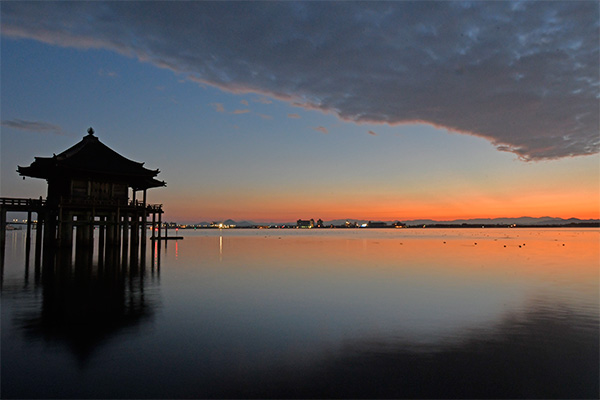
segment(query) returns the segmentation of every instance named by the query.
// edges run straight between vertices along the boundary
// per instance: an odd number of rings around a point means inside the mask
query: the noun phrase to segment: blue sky
[[[593,2],[544,2],[519,11],[520,3],[496,3],[486,6],[463,3],[354,3],[346,7],[330,3],[256,3],[241,11],[236,3],[180,3],[174,8],[165,3],[23,3],[2,4],[1,90],[2,110],[2,196],[29,197],[45,196],[45,182],[22,181],[15,171],[17,165],[28,165],[35,157],[59,153],[79,141],[91,125],[102,142],[151,169],[158,168],[168,187],[150,191],[150,201],[164,203],[168,218],[188,222],[226,218],[289,221],[299,218],[348,218],[387,219],[491,217],[524,215],[598,218],[600,197],[598,143],[598,5]],[[400,21],[386,17],[390,14],[414,20],[409,27],[399,27]],[[455,24],[444,23],[443,15],[455,15]],[[512,64],[500,56],[514,57]]]

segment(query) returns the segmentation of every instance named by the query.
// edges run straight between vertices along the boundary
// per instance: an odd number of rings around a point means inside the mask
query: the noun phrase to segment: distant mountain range
[[[490,226],[497,225],[510,225],[514,224],[519,225],[537,226],[556,225],[563,225],[587,223],[600,223],[600,219],[585,219],[571,218],[567,219],[550,217],[541,217],[537,218],[531,217],[521,217],[517,218],[489,218],[467,219],[459,219],[448,221],[442,221],[427,219],[408,220],[400,221],[409,226],[430,225],[463,225],[461,224],[474,225]],[[238,227],[245,227],[261,225],[295,225],[297,222],[278,223],[270,222],[236,221],[230,219],[223,221],[214,221],[221,222],[225,225],[234,225]],[[359,219],[341,219],[324,221],[325,226],[333,225],[336,226],[343,225],[348,221],[352,223],[363,224],[369,222],[369,220],[360,220]],[[382,221],[378,221],[372,220],[372,222],[385,222],[390,225],[399,220]],[[209,225],[213,222],[200,222],[196,225]]]
[[[461,219],[450,221],[419,220],[402,221],[409,225],[418,225],[437,224],[441,225],[445,224],[450,225],[468,224],[473,225],[512,225],[510,224],[523,225],[539,226],[550,225],[565,225],[577,223],[598,223],[600,220],[596,219],[589,219],[583,220],[576,218],[562,219],[564,218],[542,217],[537,218],[529,217],[521,217],[517,218],[497,218],[465,219]]]

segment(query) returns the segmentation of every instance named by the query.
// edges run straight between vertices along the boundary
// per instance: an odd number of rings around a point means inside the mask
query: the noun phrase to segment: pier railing
[[[41,198],[37,199],[25,198],[12,198],[0,197],[0,205],[5,206],[44,206],[47,201]]]
[[[144,202],[137,200],[127,200],[105,199],[100,199],[92,197],[82,198],[67,198],[61,197],[60,202],[60,206],[83,207],[119,207],[144,208]],[[17,198],[0,197],[0,206],[9,211],[36,210],[46,206],[48,203],[47,199]],[[145,209],[149,212],[162,212],[162,204],[146,204]]]

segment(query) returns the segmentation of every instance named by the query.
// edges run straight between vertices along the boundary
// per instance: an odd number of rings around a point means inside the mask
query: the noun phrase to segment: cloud
[[[222,103],[211,103],[210,105],[214,107],[215,111],[222,113],[226,111],[225,110],[224,107]]]
[[[101,76],[105,76],[109,77],[114,78],[118,77],[118,74],[116,72],[112,71],[106,71],[102,69],[101,68],[98,72],[98,75]]]
[[[254,93],[311,109],[334,113],[342,119],[359,123],[402,124],[419,122],[486,138],[500,150],[514,153],[524,160],[551,159],[600,152],[599,61],[599,4],[593,1],[515,2],[416,2],[113,2],[6,2],[2,4],[2,34],[13,38],[29,38],[60,46],[108,49],[183,74],[192,80],[235,93]]]
[[[237,109],[232,112],[232,114],[245,114],[250,112],[250,110],[246,109]]]
[[[49,133],[57,135],[65,135],[65,133],[61,127],[56,125],[45,122],[33,121],[27,121],[19,119],[15,119],[11,120],[2,120],[1,125],[5,127],[19,130],[40,133]]]
[[[257,113],[258,116],[263,119],[267,120],[271,120],[273,117],[270,115],[263,114]]]
[[[260,97],[253,100],[253,101],[257,103],[266,104],[272,104],[272,100],[271,100],[264,96],[262,96]]]
[[[249,106],[249,104],[247,100],[242,100],[240,103],[246,106]]]
[[[287,114],[288,118],[297,119],[301,118],[299,114],[295,113]]]
[[[322,126],[317,127],[313,128],[315,130],[324,134],[328,134],[328,129]]]
[[[368,133],[370,135],[376,136],[378,134],[374,132],[375,131],[369,130]]]

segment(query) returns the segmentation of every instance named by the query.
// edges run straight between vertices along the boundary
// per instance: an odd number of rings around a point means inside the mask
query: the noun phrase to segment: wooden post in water
[[[159,212],[158,215],[158,239],[160,243],[161,237],[161,228],[162,223],[161,221],[162,215],[163,214]]]
[[[106,216],[101,216],[99,217],[98,240],[98,262],[99,266],[102,266],[104,259],[105,243],[106,221]]]
[[[35,267],[36,277],[39,275],[41,264],[42,239],[43,235],[43,214],[38,208],[37,217],[36,232],[35,255],[34,254],[35,262]]]
[[[125,261],[128,255],[129,247],[129,217],[126,215],[123,216],[122,233],[122,257]],[[132,246],[133,248],[133,243]]]
[[[116,232],[120,227],[119,222],[116,218],[116,213],[111,213],[107,216],[106,233],[106,245],[105,256],[106,264],[110,266],[114,263],[115,256],[116,238]]]
[[[132,263],[136,263],[138,259],[139,245],[139,214],[137,210],[135,210],[132,215],[131,230],[131,248],[130,257]]]
[[[28,209],[27,218],[27,222],[26,243],[26,262],[27,266],[29,264],[29,260],[31,245],[31,234],[32,222],[31,220],[32,216],[32,212],[31,208]]]
[[[3,277],[4,258],[5,254],[6,232],[6,210],[2,207],[0,207],[0,265],[2,276]]]
[[[6,211],[3,207],[1,208],[0,209],[0,248],[2,260],[4,259],[5,248],[6,236]]]
[[[115,248],[111,249],[114,253],[115,258],[113,259],[113,263],[117,263],[119,261],[118,258],[121,248],[121,231],[122,233],[120,222],[121,224],[121,212],[120,207],[117,207],[115,219],[115,238],[114,247]]]
[[[140,248],[141,260],[145,259],[146,246],[147,236],[147,209],[146,211],[147,203],[146,205],[147,197],[147,190],[143,188],[143,208],[142,212],[141,235],[141,244]]]
[[[156,216],[156,211],[153,210],[152,215],[151,235],[152,240],[156,239],[155,238],[155,234]]]

